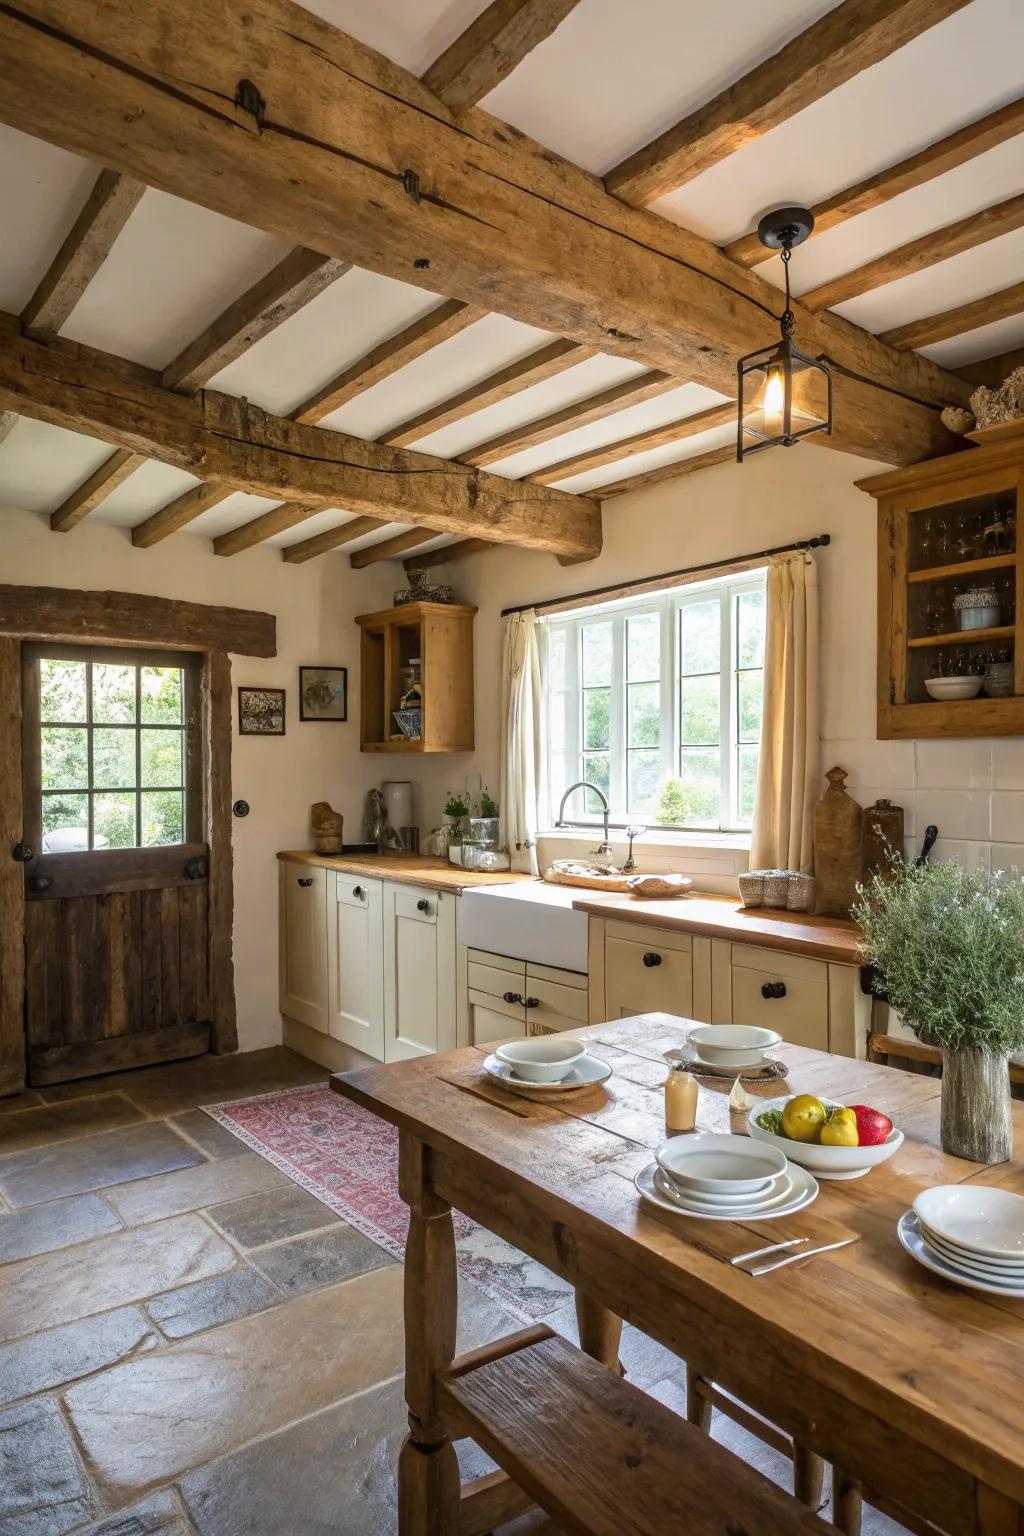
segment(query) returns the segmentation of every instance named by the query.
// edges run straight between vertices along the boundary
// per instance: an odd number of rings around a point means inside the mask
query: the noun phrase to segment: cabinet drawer
[[[436,925],[437,921],[438,898],[436,894],[420,889],[395,886],[394,894],[394,907],[396,918]]]
[[[776,1030],[789,1043],[827,1051],[829,1047],[828,990],[827,967],[822,963],[787,956],[783,958],[801,967],[814,967],[809,974],[793,975],[790,969],[756,969],[746,965],[734,965],[732,975],[732,1018],[734,1023]],[[774,995],[780,986],[785,989],[782,995]]]
[[[522,1003],[508,1003],[503,997],[475,990],[471,987],[468,994],[474,1020],[474,1043],[479,1044],[485,1040],[506,1038],[522,1033],[525,1028],[526,1014]],[[497,1029],[481,1035],[481,1017],[501,1022]]]
[[[471,994],[476,993],[481,996],[521,1008],[525,994],[525,982],[523,974],[517,977],[512,973],[470,962],[468,969],[468,983]]]
[[[549,982],[563,987],[587,991],[589,984],[588,974],[543,965],[529,960],[526,964],[528,978]]]
[[[545,980],[538,976],[532,968],[527,969],[525,1000],[529,1019],[539,1018],[543,1013],[551,1013],[567,1021],[558,1025],[559,1028],[576,1027],[586,1023],[588,1018],[588,995],[586,991]]]
[[[733,943],[731,957],[733,967],[771,973],[772,979],[788,978],[827,983],[827,962],[759,946]]]
[[[605,946],[606,982],[606,1010],[609,1018],[617,1018],[645,1012],[662,1011],[688,1017],[692,1011],[692,958],[688,943],[685,949],[609,936]],[[656,940],[663,936],[656,930],[650,930]]]
[[[339,904],[366,909],[369,905],[373,894],[379,894],[382,888],[382,882],[377,879],[368,879],[335,872],[335,899]]]

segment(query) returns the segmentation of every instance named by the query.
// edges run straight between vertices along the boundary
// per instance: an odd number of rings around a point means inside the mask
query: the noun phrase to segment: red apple
[[[867,1105],[860,1104],[851,1106],[856,1117],[859,1146],[873,1146],[883,1144],[893,1129],[893,1121],[882,1112]]]

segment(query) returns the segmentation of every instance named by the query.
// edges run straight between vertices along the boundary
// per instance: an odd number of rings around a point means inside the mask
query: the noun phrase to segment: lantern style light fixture
[[[758,224],[758,237],[766,248],[780,251],[785,273],[785,309],[780,319],[781,341],[740,358],[737,367],[737,460],[770,446],[790,446],[815,432],[832,432],[832,376],[827,365],[800,352],[793,343],[795,322],[791,307],[789,263],[793,249],[808,237],[814,226],[813,212],[803,207],[785,207],[766,214]]]

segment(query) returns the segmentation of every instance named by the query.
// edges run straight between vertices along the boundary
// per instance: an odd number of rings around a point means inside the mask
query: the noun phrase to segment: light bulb
[[[769,370],[764,394],[763,409],[766,429],[769,435],[773,435],[781,431],[785,398],[783,369],[776,367]]]

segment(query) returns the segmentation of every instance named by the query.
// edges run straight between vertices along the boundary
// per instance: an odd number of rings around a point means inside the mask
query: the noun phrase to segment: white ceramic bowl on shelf
[[[782,1042],[782,1036],[775,1031],[763,1028],[735,1025],[707,1025],[691,1031],[688,1040],[702,1060],[710,1064],[732,1067],[756,1066],[762,1062],[766,1051]]]
[[[980,675],[925,678],[924,685],[926,690],[932,698],[938,701],[953,701],[975,698],[980,691],[984,680]]]
[[[558,1082],[566,1076],[586,1053],[586,1046],[577,1040],[565,1040],[556,1035],[549,1035],[509,1042],[496,1048],[495,1055],[510,1069],[514,1076],[525,1082],[542,1083]]]
[[[767,1130],[757,1122],[767,1110],[783,1110],[791,1095],[777,1098],[757,1101],[748,1118],[748,1135],[756,1141],[766,1144],[780,1151],[790,1160],[812,1171],[816,1176],[828,1179],[851,1179],[862,1176],[891,1157],[903,1143],[903,1133],[894,1127],[885,1142],[872,1146],[836,1146],[796,1141]]]

